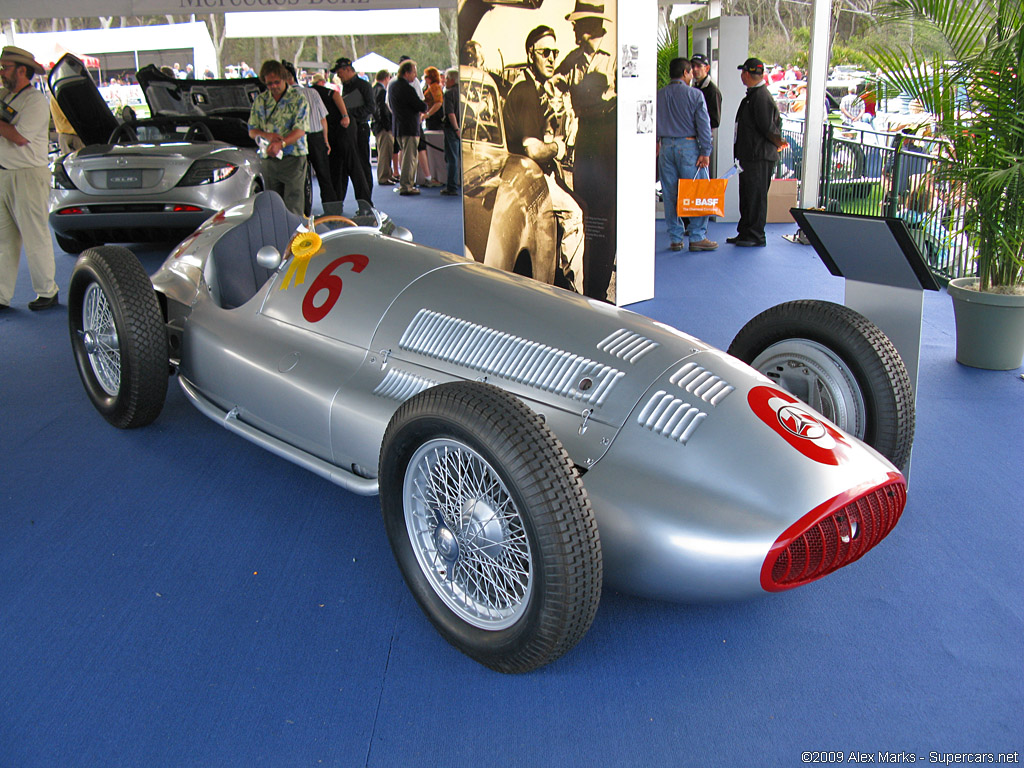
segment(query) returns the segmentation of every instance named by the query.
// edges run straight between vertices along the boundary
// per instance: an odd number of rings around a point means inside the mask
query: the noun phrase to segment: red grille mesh
[[[845,494],[812,511],[781,535],[772,548],[762,567],[761,577],[762,587],[770,591],[778,591],[802,585],[822,577],[858,559],[882,540],[898,523],[906,502],[906,484],[901,475],[850,499]]]

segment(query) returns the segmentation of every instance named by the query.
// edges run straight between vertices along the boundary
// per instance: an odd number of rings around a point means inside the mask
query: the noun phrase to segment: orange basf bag
[[[679,179],[678,184],[677,209],[677,215],[685,217],[720,216],[724,217],[724,198],[728,179],[693,178],[695,179]]]

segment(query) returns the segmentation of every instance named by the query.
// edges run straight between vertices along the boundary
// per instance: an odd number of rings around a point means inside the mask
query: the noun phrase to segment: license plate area
[[[140,169],[136,170],[111,170],[107,172],[107,188],[112,189],[133,189],[142,187],[143,171]]]

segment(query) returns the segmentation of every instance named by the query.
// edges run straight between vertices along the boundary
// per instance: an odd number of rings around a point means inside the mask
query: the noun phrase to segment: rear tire
[[[382,444],[379,479],[383,517],[395,558],[413,595],[436,628],[455,647],[486,666],[504,673],[527,672],[553,661],[574,647],[589,629],[598,606],[602,582],[602,560],[597,525],[583,486],[564,448],[542,419],[516,398],[493,385],[457,381],[427,390],[403,403],[390,422]]]
[[[874,323],[848,307],[824,301],[804,300],[777,305],[754,317],[738,332],[727,352],[747,363],[817,410],[847,432],[869,444],[902,470],[909,460],[913,441],[915,420],[913,391],[906,367],[891,341]]]
[[[107,421],[116,427],[124,429],[139,427],[151,423],[161,412],[166,395],[169,367],[168,341],[159,303],[149,277],[132,252],[125,248],[116,246],[102,246],[85,250],[72,272],[68,303],[69,327],[72,346],[79,374],[90,400]]]

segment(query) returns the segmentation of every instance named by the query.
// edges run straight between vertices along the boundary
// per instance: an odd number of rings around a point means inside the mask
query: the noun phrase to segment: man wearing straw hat
[[[0,53],[2,80],[0,112],[0,311],[9,309],[16,282],[21,251],[24,246],[33,287],[38,297],[28,304],[30,310],[40,310],[58,306],[58,287],[54,280],[55,265],[51,234],[48,225],[48,200],[50,173],[48,166],[48,131],[50,117],[48,99],[31,84],[33,77],[44,72],[44,68],[27,50],[7,45]]]

